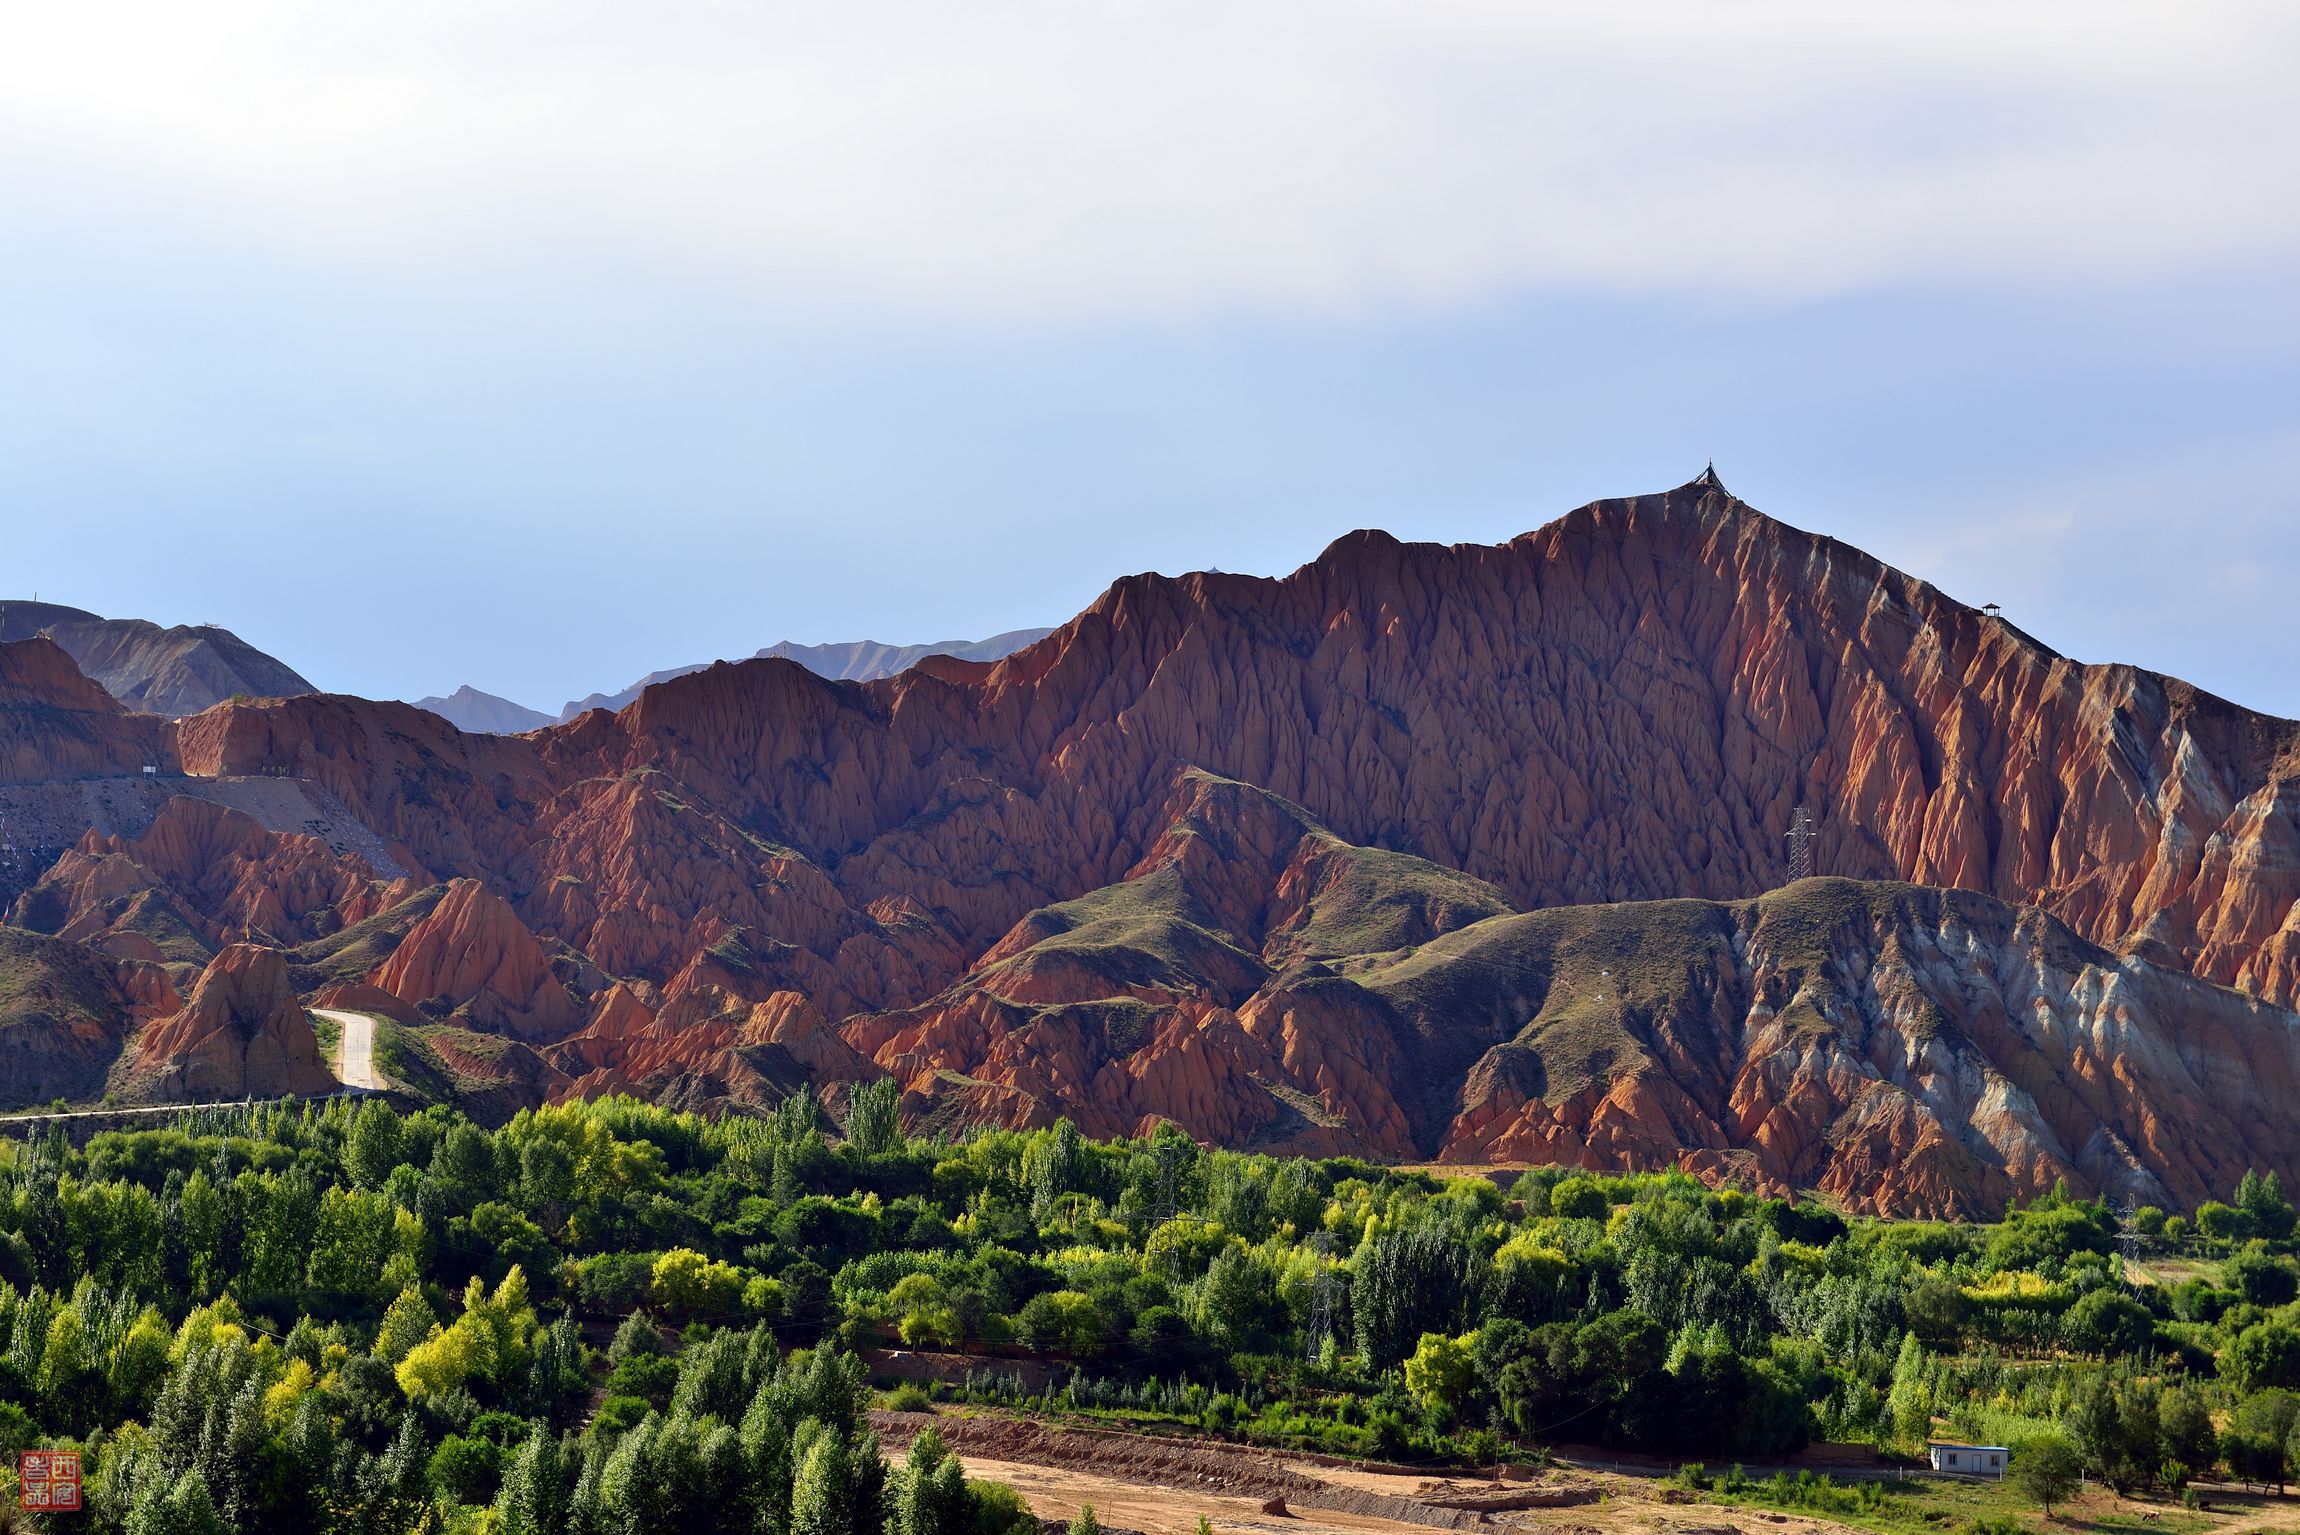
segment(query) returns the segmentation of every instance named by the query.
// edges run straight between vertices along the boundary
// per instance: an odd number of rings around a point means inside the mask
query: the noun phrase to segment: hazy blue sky
[[[1680,484],[1713,455],[1728,486],[1766,511],[1862,545],[2084,658],[2130,660],[2299,716],[2300,464],[2300,8],[2284,4],[1586,4],[1212,0],[934,4],[420,0],[363,9],[300,0],[80,1],[15,16],[0,52],[0,588],[123,615],[226,624],[332,689],[410,697],[468,682],[545,709],[652,669],[793,639],[930,640],[1061,621],[1121,573],[1206,567],[1282,573],[1358,525],[1444,540],[1507,538],[1592,498]]]

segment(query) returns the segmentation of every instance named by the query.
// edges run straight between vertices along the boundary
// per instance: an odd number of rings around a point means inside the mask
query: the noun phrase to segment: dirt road
[[[380,1092],[387,1090],[387,1085],[374,1066],[373,1052],[376,1021],[371,1015],[338,1009],[314,1009],[317,1015],[338,1024],[341,1032],[336,1070],[337,1077],[346,1087]]]

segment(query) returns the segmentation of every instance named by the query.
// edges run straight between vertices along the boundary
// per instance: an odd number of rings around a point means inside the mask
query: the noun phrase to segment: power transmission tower
[[[1812,815],[1805,806],[1799,805],[1794,813],[1791,826],[1786,836],[1790,846],[1788,881],[1793,882],[1811,877],[1813,873],[1812,844],[1818,835]]]
[[[2114,1211],[2118,1221],[2118,1245],[2123,1267],[2123,1277],[2128,1284],[2138,1283],[2132,1276],[2143,1246],[2143,1235],[2138,1226],[2137,1211],[2129,1202],[2119,1202]]]
[[[1155,1214],[1160,1224],[1176,1219],[1181,1212],[1181,1150],[1172,1141],[1162,1141],[1157,1146],[1156,1155],[1158,1166],[1158,1196]]]
[[[1324,1342],[1333,1335],[1333,1315],[1338,1276],[1329,1263],[1332,1243],[1330,1234],[1321,1228],[1312,1238],[1311,1249],[1315,1265],[1311,1296],[1311,1314],[1306,1336],[1306,1358],[1313,1363],[1319,1358]]]

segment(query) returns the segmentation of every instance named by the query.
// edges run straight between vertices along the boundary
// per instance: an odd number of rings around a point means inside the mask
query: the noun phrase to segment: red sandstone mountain
[[[326,1093],[338,1085],[321,1060],[313,1030],[291,985],[285,959],[279,950],[234,944],[220,952],[205,970],[180,1012],[150,1024],[138,1038],[129,1068],[140,1095],[164,1101],[197,1102]]]
[[[555,1039],[573,1031],[581,1015],[580,1005],[554,974],[542,945],[502,899],[474,880],[453,881],[436,907],[412,925],[371,979],[375,987],[410,1004],[433,1003],[443,1015],[461,1008],[475,1027],[529,1038]]]
[[[0,644],[0,785],[20,785],[139,773],[144,765],[174,760],[162,720],[132,714],[79,671],[68,654],[47,638],[32,638]]]
[[[1555,1153],[1615,1165],[1680,1159],[1942,1209],[2072,1176],[2186,1197],[2244,1158],[2300,1174],[2300,1139],[2262,1092],[2180,1053],[2201,1029],[2263,1082],[2300,987],[2300,729],[2135,669],[2078,664],[1843,545],[1783,527],[1703,481],[1666,495],[1597,503],[1502,546],[1441,548],[1355,533],[1289,577],[1130,577],[1054,634],[992,665],[937,657],[886,681],[833,684],[781,660],[718,666],[650,688],[628,707],[518,738],[468,736],[412,707],[325,696],[222,706],[174,726],[171,743],[191,773],[306,778],[338,796],[417,878],[386,892],[358,860],[278,901],[283,940],[336,948],[300,964],[483,1027],[535,1036],[578,1087],[763,1102],[800,1074],[896,1073],[916,1114],[1023,1122],[1066,1111],[1103,1130],[1168,1116],[1209,1138],[1467,1157]],[[1582,1030],[1520,1032],[1570,1005],[1483,956],[1501,933],[1533,943],[1574,906],[1704,901],[1694,925],[1631,925],[1694,981],[1640,998],[1663,1035],[1581,1049]],[[2019,976],[2100,1042],[2046,1068],[1945,959],[1911,972],[1928,1009],[1960,1023],[1954,1049],[1868,1005],[1758,1047],[1816,968],[1882,975],[1945,938],[1947,922],[1990,976]],[[1791,971],[1760,962],[1791,813],[1803,803],[1819,820],[1816,866],[1838,876],[1966,889],[1937,910],[1886,883]],[[242,860],[228,881],[106,843],[50,873],[48,916],[120,900],[86,865],[129,856],[198,921],[302,854],[285,846]],[[2183,1151],[2151,1127],[2226,1090],[2245,1108],[2211,1146]],[[2147,1023],[2121,1038],[2070,987],[2108,987],[2119,974],[2151,999]],[[2030,1094],[1948,1097],[1895,1051]],[[1415,965],[1446,976],[1446,1009],[1410,1006]],[[800,1032],[763,1039],[761,1007]]]
[[[2300,729],[2134,668],[2080,665],[1841,544],[1797,532],[1699,484],[1667,495],[1595,504],[1504,546],[1440,548],[1354,533],[1284,580],[1222,575],[1129,578],[1049,638],[991,666],[939,660],[887,681],[839,686],[774,661],[717,666],[649,690],[627,710],[516,739],[462,737],[429,716],[333,697],[222,707],[180,726],[181,751],[195,772],[285,770],[317,777],[432,873],[480,876],[504,889],[532,925],[585,951],[609,971],[671,975],[695,949],[700,909],[713,905],[841,972],[816,984],[886,992],[843,947],[914,949],[868,916],[871,900],[905,895],[966,952],[988,945],[1029,909],[1111,881],[1144,853],[1173,771],[1192,765],[1287,795],[1349,841],[1413,853],[1490,881],[1523,905],[1748,893],[1781,878],[1788,819],[1801,801],[1819,814],[1818,868],[1968,888],[2047,907],[2084,934],[2283,1002],[2300,990]]]
[[[355,860],[342,859],[317,837],[272,833],[246,815],[208,801],[179,795],[166,801],[148,828],[134,838],[89,833],[51,867],[21,901],[19,921],[40,931],[95,944],[120,957],[199,966],[229,939],[256,934],[287,943],[316,937],[364,919],[409,894],[408,883],[378,881]]]
[[[76,1101],[101,1094],[108,1069],[119,1055],[130,1028],[132,1004],[109,961],[84,946],[0,926],[0,1109],[24,1108],[62,1097]]]
[[[2054,919],[1976,894],[1885,883],[1814,879],[1737,904],[1686,900],[1512,911],[1495,891],[1429,863],[1342,844],[1296,808],[1249,787],[1190,772],[1176,785],[1167,832],[1124,882],[1027,916],[947,992],[916,1008],[855,1021],[848,1035],[903,1081],[913,1113],[1035,1126],[1069,1113],[1095,1134],[1138,1133],[1165,1117],[1226,1144],[1470,1162],[1563,1161],[1608,1168],[1686,1167],[1783,1191],[1819,1186],[1853,1208],[1982,1214],[2064,1179],[2132,1199],[2192,1207],[2253,1165],[2278,1165],[2300,1139],[2300,1020],[2264,1002],[2086,944]]]

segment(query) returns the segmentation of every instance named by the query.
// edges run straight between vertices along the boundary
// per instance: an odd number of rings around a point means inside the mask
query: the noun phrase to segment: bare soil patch
[[[1582,1535],[1631,1530],[1661,1535],[1836,1535],[1843,1527],[1818,1519],[1684,1505],[1685,1495],[1638,1478],[1564,1469],[1497,1477],[1434,1475],[1394,1468],[1364,1467],[1247,1446],[1051,1424],[1011,1415],[975,1411],[963,1414],[873,1413],[872,1420],[890,1456],[898,1456],[916,1433],[931,1423],[974,1475],[1014,1486],[1042,1518],[1066,1520],[1091,1502],[1100,1521],[1155,1535],[1190,1535],[1203,1514],[1220,1535],[1413,1535],[1432,1529],[1489,1531],[1494,1535]]]

